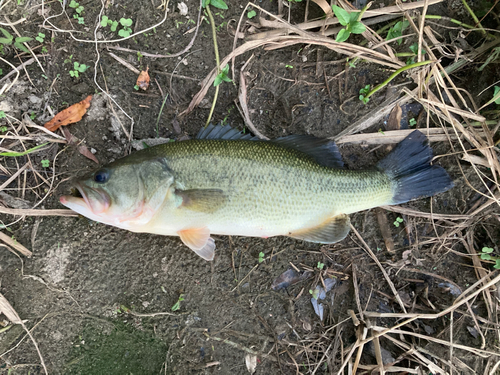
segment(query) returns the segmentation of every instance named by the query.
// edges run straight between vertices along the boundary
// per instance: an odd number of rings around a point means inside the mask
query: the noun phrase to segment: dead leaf
[[[149,67],[147,67],[148,68],[144,71],[141,71],[136,82],[136,84],[140,89],[145,90],[149,87],[150,79],[148,72]]]
[[[9,320],[10,321],[15,324],[22,324],[22,322],[19,316],[5,297],[1,294],[0,295],[0,313],[3,313]]]
[[[312,0],[319,6],[320,6],[327,16],[333,16],[333,12],[332,8],[326,0]]]
[[[255,355],[250,354],[246,354],[245,358],[245,362],[247,369],[250,373],[250,374],[254,374],[256,370],[257,362],[257,356]]]
[[[400,130],[401,126],[402,109],[401,108],[398,103],[396,105],[391,112],[387,123],[387,127],[386,127],[388,131],[393,130]]]
[[[44,127],[51,131],[55,131],[61,126],[63,126],[80,121],[87,110],[89,108],[92,95],[90,95],[80,102],[75,104],[60,112],[51,120],[44,124]]]
[[[85,145],[76,137],[70,133],[68,129],[64,128],[62,130],[68,144],[72,146],[76,146],[79,153],[93,161],[98,164],[99,164],[99,162],[92,152],[88,149],[86,145]]]

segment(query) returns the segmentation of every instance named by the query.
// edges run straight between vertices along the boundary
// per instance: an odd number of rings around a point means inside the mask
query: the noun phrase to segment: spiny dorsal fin
[[[182,198],[182,202],[181,207],[194,211],[210,213],[216,212],[219,209],[226,203],[227,197],[221,189],[200,189],[182,190],[176,189],[175,194]]]
[[[244,134],[236,129],[233,128],[228,124],[224,126],[222,125],[216,125],[210,124],[206,127],[201,129],[197,135],[195,139],[211,139],[234,140],[259,140],[259,138],[251,135],[252,134]]]
[[[350,231],[350,220],[348,215],[342,214],[330,218],[321,224],[315,227],[305,229],[295,232],[290,233],[289,236],[295,238],[318,243],[335,243],[344,239]]]
[[[318,164],[333,168],[343,168],[344,164],[340,153],[337,146],[334,142],[327,139],[317,138],[313,136],[305,135],[292,135],[283,137],[272,140],[271,142],[277,143],[285,147],[292,148],[308,155],[314,159]]]

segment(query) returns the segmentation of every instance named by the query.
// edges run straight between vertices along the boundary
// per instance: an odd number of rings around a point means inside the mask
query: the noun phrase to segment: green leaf
[[[122,29],[118,31],[118,35],[125,38],[126,37],[130,36],[130,32],[129,30],[131,29]]]
[[[6,118],[5,112],[4,111],[0,111],[0,119]]]
[[[130,27],[133,23],[134,22],[130,19],[126,19],[122,18],[120,20],[120,24],[125,27]]]
[[[214,87],[218,86],[218,84],[219,86],[221,82],[222,84],[222,79],[223,81],[221,74],[222,76],[222,73],[218,75],[215,78],[214,83]]]
[[[5,156],[14,157],[23,156],[31,153],[47,145],[49,143],[44,143],[44,144],[36,146],[32,148],[22,152],[6,152],[0,153],[0,156]]]
[[[483,253],[491,254],[492,253],[494,249],[489,247],[483,247],[482,250]]]
[[[416,55],[418,55],[418,43],[415,43],[411,45],[410,44],[409,49]]]
[[[69,3],[69,7],[73,8],[77,8],[79,5],[79,3],[74,0],[71,0],[70,5]]]
[[[494,96],[492,97],[496,97],[499,93],[500,91],[500,87],[498,86],[494,86]],[[494,102],[497,104],[500,104],[500,95]]]
[[[29,42],[33,40],[33,38],[27,37],[17,37],[15,40],[16,43],[22,43]]]
[[[252,10],[247,13],[247,17],[250,19],[256,16],[256,11],[254,10]]]
[[[337,35],[336,40],[338,42],[343,42],[347,40],[350,35],[350,31],[348,31],[345,29],[341,29]]]
[[[100,23],[102,27],[106,27],[108,23],[108,19],[109,20],[107,16],[103,15],[102,18],[101,23]]]
[[[115,32],[118,26],[118,22],[117,21],[113,21],[111,26],[110,29],[113,32]]]
[[[351,25],[350,31],[355,34],[361,34],[366,31],[366,28],[364,24],[360,22],[357,21],[352,24]]]
[[[42,167],[45,168],[49,167],[50,165],[50,161],[47,159],[42,159],[41,162]]]
[[[205,8],[210,4],[210,0],[203,0],[202,5],[203,8]]]
[[[0,38],[0,44],[8,45],[12,44],[13,39],[12,41],[12,39],[4,38]]]
[[[488,254],[484,253],[482,254],[481,255],[481,259],[486,260],[491,260],[491,256]]]
[[[495,265],[494,264],[493,268],[498,269],[500,269],[500,259],[497,259]]]
[[[352,24],[353,24],[353,23],[358,21],[359,15],[360,12],[352,12],[350,13],[349,14],[349,23]]]
[[[210,0],[210,5],[214,6],[216,8],[224,10],[227,10],[228,8],[227,4],[222,0]]]
[[[6,38],[12,41],[14,39],[12,35],[6,30],[2,28],[0,28],[0,30],[4,35]]]
[[[77,69],[78,71],[82,73],[86,71],[88,68],[88,66],[84,64],[80,64],[80,65]]]
[[[349,12],[335,5],[332,5],[332,9],[333,9],[335,15],[338,19],[341,24],[341,25],[345,26],[349,24],[350,18]]]
[[[14,47],[26,53],[29,53],[29,51],[23,44],[16,42],[15,44],[14,42]]]

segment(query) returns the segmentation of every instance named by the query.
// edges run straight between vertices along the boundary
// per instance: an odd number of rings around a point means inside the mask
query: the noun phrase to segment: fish
[[[211,235],[230,235],[267,238],[277,236],[286,236],[315,243],[330,244],[343,240],[350,231],[349,214],[384,205],[398,205],[412,200],[436,195],[453,187],[453,182],[444,168],[430,164],[434,154],[424,134],[417,130],[410,134],[373,168],[364,170],[345,170],[339,149],[333,141],[306,135],[291,135],[265,142],[228,126],[211,125],[201,130],[196,139],[168,143],[144,149],[117,160],[75,181],[76,194],[60,196],[60,201],[64,206],[92,220],[134,232],[147,233],[179,237],[184,244],[204,259],[210,261],[214,259],[216,245]]]

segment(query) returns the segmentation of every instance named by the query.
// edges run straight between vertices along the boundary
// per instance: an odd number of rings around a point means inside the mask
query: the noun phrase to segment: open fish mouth
[[[97,215],[107,211],[111,203],[110,196],[102,190],[86,186],[79,183],[75,183],[75,187],[71,189],[71,195],[65,195],[60,197],[60,202],[67,207],[83,215],[90,210],[95,215]]]

